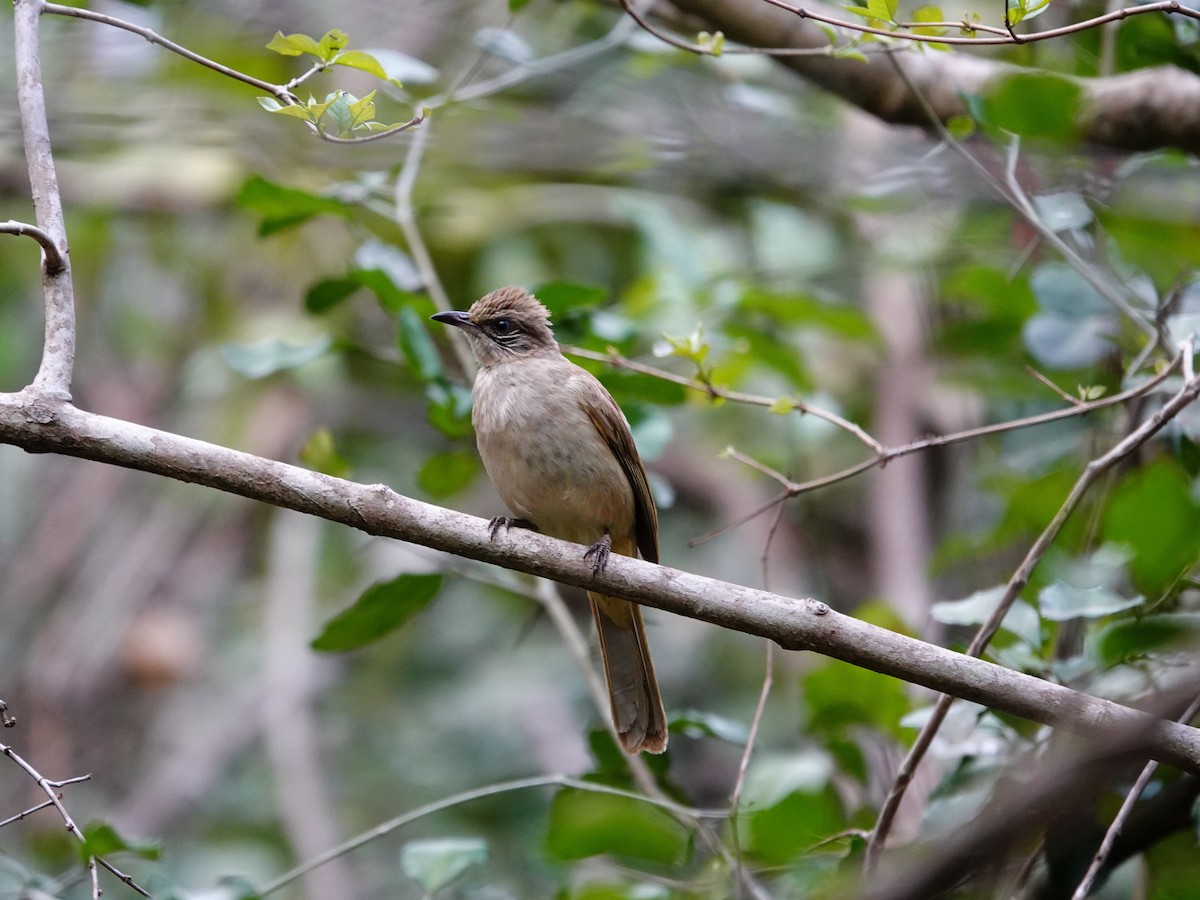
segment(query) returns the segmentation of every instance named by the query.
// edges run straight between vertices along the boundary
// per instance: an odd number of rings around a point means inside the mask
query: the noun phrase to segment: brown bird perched
[[[615,401],[595,377],[564,358],[550,328],[548,310],[523,288],[506,287],[485,295],[466,312],[439,312],[432,319],[463,329],[481,368],[474,383],[472,420],[482,461],[498,492],[516,518],[496,517],[491,524],[493,537],[500,526],[530,526],[548,535],[590,546],[585,555],[601,572],[611,552],[658,562],[657,513],[628,423]],[[664,752],[668,737],[666,721],[639,605],[588,591],[598,635],[615,728],[626,752]]]

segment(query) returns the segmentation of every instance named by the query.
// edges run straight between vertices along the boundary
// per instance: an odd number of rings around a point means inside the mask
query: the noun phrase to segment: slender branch
[[[348,138],[339,137],[317,129],[316,133],[321,139],[331,143],[345,145],[359,145],[389,138],[397,134],[419,126],[426,120],[427,114],[422,111],[413,116],[410,120],[384,130],[360,136]]]
[[[86,839],[63,804],[55,786],[31,765],[14,751],[11,746],[0,743],[0,752],[12,760],[36,781],[38,785],[47,795],[49,799],[47,803],[54,806],[65,824],[67,831],[77,838],[83,844]],[[98,900],[101,893],[98,880],[97,861],[96,857],[89,855],[86,861],[86,867],[91,877],[93,900]]]
[[[34,384],[39,390],[69,401],[75,352],[75,321],[73,289],[68,260],[69,251],[61,200],[51,147],[40,65],[39,22],[43,6],[40,0],[14,0],[14,51],[17,81],[17,93],[27,166],[38,227],[57,251],[57,268],[44,267],[42,280],[45,303],[45,323],[43,352]]]
[[[309,72],[299,79],[283,86],[270,83],[224,65],[201,55],[156,33],[151,29],[108,15],[84,8],[60,5],[55,3],[44,3],[44,13],[88,20],[131,32],[140,36],[150,43],[158,45],[195,63],[230,78],[271,94],[282,103],[289,105],[296,104],[296,99],[289,87],[315,73]],[[28,0],[17,0],[18,4]]]
[[[1121,807],[1107,830],[1097,851],[1087,871],[1072,895],[1072,900],[1084,900],[1087,896],[1110,856],[1113,846],[1158,767],[1158,763],[1151,759],[1146,764],[1124,799]],[[1190,722],[1200,711],[1200,696],[1196,696],[1177,721],[1183,724]]]
[[[561,775],[547,775],[511,780],[456,794],[427,804],[389,820],[273,879],[258,889],[258,896],[264,897],[279,890],[314,869],[347,854],[404,826],[432,814],[477,800],[509,793],[545,787],[568,788],[632,799],[673,812],[699,818],[725,818],[725,810],[708,810],[691,808],[669,800],[652,798],[599,783],[586,781]]]
[[[1192,378],[1171,398],[1151,416],[1107,452],[1088,463],[1050,522],[1035,541],[1007,583],[1005,591],[989,618],[977,631],[966,652],[968,656],[979,657],[999,629],[1004,618],[1028,582],[1033,572],[1091,486],[1113,466],[1147,441],[1200,395],[1200,379]],[[938,698],[933,710],[903,762],[880,812],[867,852],[866,867],[869,872],[882,850],[898,807],[919,765],[944,721],[954,698],[948,694]],[[1181,356],[1189,356],[1193,349],[1189,340],[1183,348]]]
[[[52,800],[46,800],[16,815],[0,821],[0,828],[18,821],[22,820],[33,813],[53,805]]]
[[[51,276],[56,275],[63,271],[66,265],[64,258],[53,238],[49,233],[40,228],[10,219],[5,222],[0,222],[0,233],[5,233],[31,237],[41,246],[43,253],[43,261],[42,268],[44,273]]]

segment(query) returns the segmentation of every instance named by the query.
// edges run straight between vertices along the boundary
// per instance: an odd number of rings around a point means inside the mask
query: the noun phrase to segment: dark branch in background
[[[985,811],[951,833],[938,833],[929,846],[899,853],[858,894],[868,900],[925,900],[962,885],[962,881],[981,869],[987,871],[1007,849],[1021,847],[1034,835],[1048,828],[1065,809],[1075,809],[1095,801],[1099,787],[1122,777],[1129,765],[1144,756],[1144,732],[1120,727],[1113,729],[1103,742],[1072,742],[1043,760],[1029,759],[1025,776],[1009,778],[995,785]],[[1182,683],[1158,698],[1156,711],[1162,711],[1181,698],[1194,695],[1195,685]],[[994,892],[995,896],[1011,896],[1011,892]]]
[[[1081,87],[1082,101],[1076,124],[1082,141],[1127,150],[1149,150],[1173,147],[1200,153],[1200,76],[1170,65],[1113,76],[1073,79]],[[879,53],[865,61],[826,53],[778,57],[778,62],[809,81],[888,123],[928,127],[927,114]],[[808,6],[808,17],[770,5],[763,0],[667,0],[677,11],[703,21],[711,31],[720,31],[730,40],[753,48],[829,49],[829,38],[820,25],[808,20],[824,9],[816,4]],[[963,95],[982,94],[1000,79],[1030,70],[962,53],[904,53],[900,65],[928,100],[941,122],[969,114]]]
[[[1200,774],[1200,731],[1150,717],[1132,709],[882,629],[834,611],[822,602],[789,598],[623,557],[611,560],[606,572],[595,576],[579,546],[534,533],[516,532],[491,540],[484,520],[404,497],[382,485],[365,486],[241,452],[84,411],[29,391],[0,395],[0,441],[34,452],[50,452],[110,463],[202,485],[335,521],[374,535],[399,539],[620,597],[717,625],[771,639],[790,650],[810,650],[1042,723],[1103,739],[1109,728],[1135,724],[1151,733],[1147,740],[1153,757]],[[1200,379],[1188,383],[1189,397],[1200,392]]]

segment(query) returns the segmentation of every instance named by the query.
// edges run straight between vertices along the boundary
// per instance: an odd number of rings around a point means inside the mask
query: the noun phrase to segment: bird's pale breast
[[[480,453],[493,484],[514,515],[532,521],[543,533],[589,545],[610,531],[616,546],[632,544],[634,525],[634,502],[627,476],[586,411],[589,398],[602,398],[604,388],[589,374],[566,359],[528,359],[481,369],[475,383],[473,420]]]

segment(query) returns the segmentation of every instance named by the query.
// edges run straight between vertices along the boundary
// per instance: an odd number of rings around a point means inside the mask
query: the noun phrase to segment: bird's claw
[[[606,533],[603,537],[594,544],[584,554],[584,560],[593,559],[593,577],[605,570],[611,552],[612,540],[610,534]]]
[[[489,523],[489,527],[490,539],[494,540],[498,531],[503,527],[506,533],[513,527],[537,531],[537,527],[531,521],[507,516],[493,516]]]

